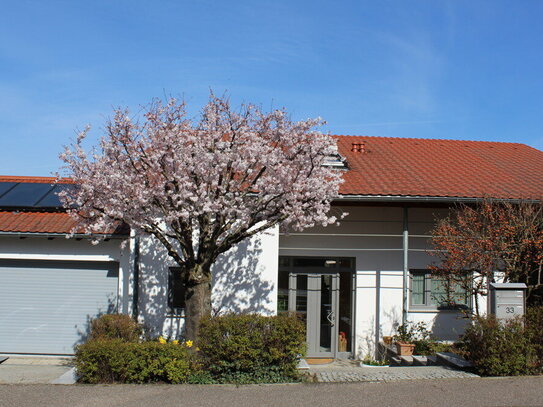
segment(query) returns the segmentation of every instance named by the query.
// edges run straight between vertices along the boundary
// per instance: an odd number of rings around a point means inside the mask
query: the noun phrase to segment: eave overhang
[[[334,199],[334,203],[349,202],[384,202],[407,203],[452,203],[476,203],[481,202],[487,199],[498,202],[523,203],[537,203],[542,201],[538,199],[499,198],[467,197],[452,197],[430,196],[380,195],[340,195]]]

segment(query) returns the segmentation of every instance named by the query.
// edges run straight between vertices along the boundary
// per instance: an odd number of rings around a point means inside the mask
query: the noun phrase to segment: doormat
[[[335,360],[332,358],[305,358],[305,361],[310,365],[315,365],[328,364],[333,362]]]

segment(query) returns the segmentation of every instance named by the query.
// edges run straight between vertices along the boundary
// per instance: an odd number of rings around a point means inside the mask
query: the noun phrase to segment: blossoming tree
[[[316,118],[293,123],[284,110],[265,112],[251,104],[234,111],[228,99],[212,95],[197,119],[188,118],[185,103],[172,99],[164,103],[156,100],[147,107],[141,121],[131,118],[127,109],[117,109],[106,125],[99,147],[88,154],[82,144],[89,130],[81,132],[76,141],[61,154],[68,175],[79,187],[61,194],[64,204],[78,221],[78,227],[89,233],[115,222],[124,222],[138,232],[154,236],[181,267],[186,288],[186,314],[185,337],[191,341],[197,338],[200,319],[211,312],[211,269],[218,256],[249,237],[279,224],[298,231],[316,224],[328,225],[338,220],[329,214],[331,200],[336,196],[342,179],[339,171],[323,166],[324,160],[338,151],[334,138],[313,130],[323,122]]]

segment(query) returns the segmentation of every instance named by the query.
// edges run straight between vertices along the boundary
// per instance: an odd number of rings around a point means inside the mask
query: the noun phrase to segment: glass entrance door
[[[307,357],[335,357],[337,346],[338,329],[336,322],[338,303],[339,273],[290,273],[289,280],[289,310],[299,313],[306,322],[307,334]]]
[[[353,319],[354,311],[354,258],[346,258],[300,257],[280,256],[279,261],[278,288],[278,312],[296,312],[306,321],[307,339],[307,357],[332,357],[347,358],[351,356],[353,351],[354,331]]]

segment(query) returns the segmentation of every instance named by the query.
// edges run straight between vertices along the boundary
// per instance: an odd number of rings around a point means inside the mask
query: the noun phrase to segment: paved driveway
[[[39,384],[50,383],[57,380],[71,370],[72,359],[68,358],[58,358],[10,356],[8,360],[0,364],[0,384]],[[1,399],[0,400],[0,406],[3,406]]]
[[[363,406],[543,406],[543,377],[487,379],[479,378],[461,379],[421,380],[390,383],[299,384],[293,385],[229,386],[118,385],[104,386],[76,385],[72,386],[54,385],[0,385],[0,406],[118,406],[137,407],[144,406],[237,407],[273,406],[278,407],[336,406],[340,407]]]

